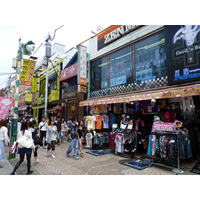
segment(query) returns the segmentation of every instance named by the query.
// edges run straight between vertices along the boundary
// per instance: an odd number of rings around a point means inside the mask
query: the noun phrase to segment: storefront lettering
[[[105,42],[104,40],[104,44],[106,44],[124,35],[137,28],[139,25],[122,25],[122,26],[116,29],[108,34],[104,36]]]

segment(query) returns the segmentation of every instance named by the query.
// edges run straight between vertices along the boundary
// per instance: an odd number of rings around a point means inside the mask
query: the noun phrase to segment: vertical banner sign
[[[21,85],[32,86],[32,82],[34,71],[36,65],[36,61],[25,59],[23,59],[23,66],[20,81],[21,79]]]
[[[13,104],[15,100],[16,99],[6,98],[0,98],[0,120],[5,119],[7,118],[9,111]]]
[[[78,75],[77,84],[83,85],[87,85],[87,47],[80,45],[78,47]]]
[[[166,51],[167,49],[166,57],[167,55],[168,75],[168,79],[169,85],[177,84],[195,81],[199,81],[200,77],[200,25],[167,25],[165,26],[164,27],[165,33]]]
[[[37,81],[38,79],[33,77],[32,80],[32,91],[33,93],[37,92]]]

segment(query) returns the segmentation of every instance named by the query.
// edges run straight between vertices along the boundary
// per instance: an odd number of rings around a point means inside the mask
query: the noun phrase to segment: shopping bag
[[[9,152],[12,153],[16,153],[18,150],[18,142],[15,141],[11,147],[10,148]]]

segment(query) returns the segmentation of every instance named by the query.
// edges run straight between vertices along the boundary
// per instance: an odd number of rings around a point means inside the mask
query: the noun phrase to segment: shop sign
[[[29,93],[25,95],[25,102],[32,102],[32,94]]]
[[[80,45],[78,47],[78,71],[77,84],[83,85],[87,85],[87,47]]]
[[[68,92],[70,93],[65,93],[63,94],[63,98],[67,98],[76,96],[78,94],[75,92]]]
[[[141,26],[142,25],[113,25],[113,26],[103,32],[99,35],[98,36],[98,50],[102,49],[103,48],[107,45],[116,40],[117,39],[118,39],[129,33],[134,30],[135,30]]]
[[[32,91],[33,93],[37,92],[37,81],[38,79],[34,77],[32,79]]]
[[[165,38],[167,54],[166,54],[168,69],[168,81],[169,85],[177,84],[195,81],[198,81],[200,77],[200,59],[199,55],[200,51],[200,25],[166,25],[168,26],[164,26],[165,32]]]
[[[155,131],[168,131],[173,132],[171,131],[176,131],[176,124],[174,123],[166,123],[158,122],[154,122],[152,128],[153,133]]]
[[[51,90],[51,99],[52,101],[60,99],[59,98],[59,91],[57,90]]]
[[[35,67],[36,65],[36,61],[25,59],[23,59],[23,63],[22,72],[20,77],[21,85],[32,86],[32,80],[34,72]]]
[[[67,68],[62,70],[60,76],[60,80],[61,82],[67,80],[72,77],[77,75],[78,69],[78,64],[76,63]]]
[[[86,86],[78,85],[78,92],[81,93],[79,92],[86,93],[87,93],[87,87]]]
[[[19,106],[25,105],[25,96],[21,96],[23,97],[19,97],[18,103],[18,107]]]

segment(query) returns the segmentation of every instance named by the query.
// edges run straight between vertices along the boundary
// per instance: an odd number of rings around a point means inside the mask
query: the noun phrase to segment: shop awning
[[[106,97],[93,98],[83,101],[82,100],[79,104],[80,108],[82,106],[86,106],[106,104],[119,103],[135,101],[147,100],[154,99],[160,99],[167,98],[182,97],[191,96],[200,95],[200,84],[192,84],[194,85],[182,86],[177,87],[179,86],[172,87],[162,88],[146,91],[130,93],[125,95],[118,95]]]
[[[44,105],[39,105],[35,106],[32,106],[32,109],[44,108],[46,106]]]

